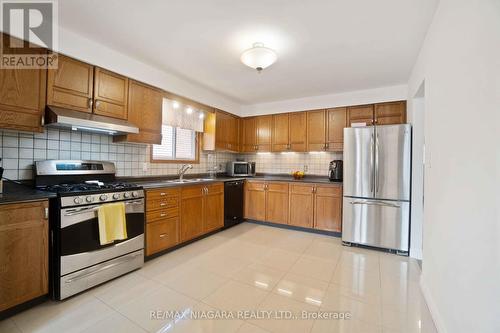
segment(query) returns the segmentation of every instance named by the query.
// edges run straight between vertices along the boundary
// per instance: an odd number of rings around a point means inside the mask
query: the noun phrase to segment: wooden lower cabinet
[[[290,207],[289,224],[291,225],[309,228],[313,228],[314,214],[314,184],[290,184],[290,192],[289,201]]]
[[[208,232],[222,228],[224,225],[224,190],[223,184],[216,184],[207,186],[204,198],[203,217],[203,231]]]
[[[163,189],[146,190],[146,255],[148,256],[167,249],[179,244],[179,213],[180,191],[178,188],[167,188]]]
[[[244,216],[245,218],[255,220],[265,221],[266,217],[266,182],[252,181],[246,181],[245,184],[245,193]]]
[[[289,204],[288,200],[289,192],[289,185],[286,183],[267,183],[266,192],[267,190],[266,207],[266,221],[275,223],[288,224],[288,208]]]
[[[48,201],[0,205],[0,312],[9,308],[44,295],[48,293],[48,222],[46,212]]]
[[[180,212],[181,216],[180,239],[181,242],[187,241],[203,234],[203,214],[204,210],[203,208],[204,186],[190,186],[181,188],[181,195]]]
[[[172,217],[174,218],[164,219],[160,220],[149,223],[147,223],[146,228],[146,255],[150,255],[166,249],[176,245],[179,243],[179,217]]]
[[[314,228],[316,229],[328,231],[341,232],[342,218],[342,187],[322,186],[317,186],[315,190],[314,211]]]

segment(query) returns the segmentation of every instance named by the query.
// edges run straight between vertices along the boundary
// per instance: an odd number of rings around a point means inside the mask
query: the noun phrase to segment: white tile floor
[[[254,332],[357,332],[436,332],[418,285],[420,269],[414,260],[370,250],[342,247],[338,238],[253,224],[244,223],[148,262],[144,268],[86,292],[63,302],[48,302],[0,322],[0,332],[218,332]],[[190,314],[222,315],[226,311],[238,311],[243,310],[267,310],[272,314],[293,315],[306,311],[310,314],[342,312],[350,314],[351,319],[301,319],[240,317],[233,319],[194,319]],[[171,310],[186,311],[184,318],[173,320],[166,317],[151,320],[151,311],[167,311]]]

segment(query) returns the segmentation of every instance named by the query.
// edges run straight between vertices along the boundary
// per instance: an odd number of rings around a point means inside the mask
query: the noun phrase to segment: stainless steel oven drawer
[[[144,248],[144,234],[140,234],[140,235],[125,241],[98,250],[69,255],[61,256],[61,275],[65,275],[73,272],[102,262],[122,255],[128,253],[139,250]]]
[[[410,203],[405,201],[389,201],[381,200],[344,197],[343,202],[343,213],[342,240],[346,242],[402,251],[407,252],[409,249],[409,223]]]
[[[144,253],[142,249],[101,263],[73,273],[60,278],[60,299],[64,299],[92,287],[119,276],[143,266],[144,262]]]

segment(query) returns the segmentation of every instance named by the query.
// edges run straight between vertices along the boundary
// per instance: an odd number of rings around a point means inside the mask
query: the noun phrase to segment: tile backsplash
[[[111,136],[53,129],[48,129],[43,133],[28,133],[4,130],[0,132],[0,151],[1,165],[5,168],[4,177],[10,179],[29,179],[33,178],[32,169],[34,161],[49,159],[73,159],[110,161],[115,163],[118,176],[135,176],[176,175],[181,164],[169,163],[150,163],[150,146],[145,144],[113,143]],[[220,172],[224,170],[226,162],[237,158],[256,162],[257,172],[272,173],[289,173],[296,170],[305,170],[307,174],[327,175],[329,161],[336,159],[342,159],[342,154],[334,153],[287,153],[257,154],[211,153],[201,152],[200,157],[200,164],[194,164],[189,173],[205,173],[217,166]]]

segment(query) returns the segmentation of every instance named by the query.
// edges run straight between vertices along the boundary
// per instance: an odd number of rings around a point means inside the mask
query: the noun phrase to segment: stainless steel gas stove
[[[50,257],[51,294],[54,299],[61,300],[121,275],[141,267],[144,262],[144,192],[141,187],[131,183],[116,182],[114,163],[101,161],[47,160],[35,162],[35,185],[38,189],[58,193],[57,197],[50,202]],[[126,209],[127,239],[103,245],[99,241],[97,211],[100,205],[111,202],[124,202]]]

